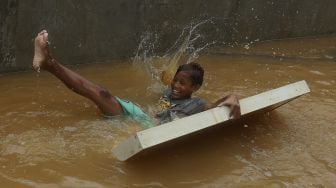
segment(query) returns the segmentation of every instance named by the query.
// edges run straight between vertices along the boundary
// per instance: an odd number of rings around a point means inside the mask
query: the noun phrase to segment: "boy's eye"
[[[180,80],[180,84],[183,85],[187,84],[186,83],[184,80]]]

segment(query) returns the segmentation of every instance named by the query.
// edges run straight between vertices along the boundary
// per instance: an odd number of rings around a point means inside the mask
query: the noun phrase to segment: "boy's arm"
[[[208,109],[221,106],[227,106],[230,110],[230,114],[229,114],[231,119],[235,119],[240,117],[241,116],[239,100],[237,96],[232,94],[224,97],[209,105],[208,104]]]

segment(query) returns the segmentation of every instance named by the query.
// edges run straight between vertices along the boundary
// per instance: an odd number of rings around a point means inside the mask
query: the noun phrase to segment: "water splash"
[[[160,56],[155,53],[159,44],[158,43],[159,35],[148,32],[145,32],[142,36],[141,41],[137,50],[136,55],[133,60],[134,65],[143,70],[151,77],[152,83],[149,89],[153,91],[161,91],[165,86],[169,85],[179,64],[184,63],[189,63],[195,61],[199,56],[200,52],[212,45],[213,45],[217,42],[213,41],[209,42],[205,35],[206,33],[201,32],[201,28],[205,28],[209,25],[206,24],[214,24],[214,20],[213,18],[201,21],[196,21],[192,22],[187,26],[183,29],[181,33],[173,45],[165,52],[163,56]]]
[[[153,62],[156,56],[155,57],[155,52],[156,46],[158,42],[158,35],[150,32],[146,32],[141,35],[141,40],[137,49],[135,57],[133,59],[133,63],[136,67],[140,69],[145,70],[146,73],[151,76],[152,79],[157,80],[158,78],[158,73],[156,68],[154,67]]]
[[[184,28],[181,34],[172,47],[166,54],[168,54],[164,56],[169,59],[163,68],[162,74],[161,76],[161,80],[163,84],[168,85],[173,77],[178,65],[181,58],[184,54],[187,55],[187,60],[184,62],[189,63],[196,60],[199,56],[199,53],[210,45],[215,44],[215,42],[205,43],[204,36],[200,31],[200,27],[208,23],[214,24],[212,19],[208,19],[197,23],[192,23],[188,26]]]

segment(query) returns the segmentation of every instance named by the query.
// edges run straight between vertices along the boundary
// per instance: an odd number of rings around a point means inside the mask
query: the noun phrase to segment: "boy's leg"
[[[48,34],[46,30],[40,32],[35,39],[35,50],[33,62],[33,68],[39,72],[41,68],[51,73],[61,80],[68,88],[81,95],[93,101],[105,115],[111,115],[109,116],[119,115],[123,114],[123,110],[121,106],[115,97],[111,95],[109,91],[102,87],[88,80],[80,75],[65,67],[59,63],[52,57],[48,47]]]

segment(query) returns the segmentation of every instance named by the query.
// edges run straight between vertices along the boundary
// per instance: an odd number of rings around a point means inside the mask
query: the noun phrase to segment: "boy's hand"
[[[237,96],[233,95],[229,95],[229,96],[224,97],[222,101],[217,104],[218,107],[223,106],[227,106],[230,110],[230,115],[229,113],[230,119],[236,119],[240,117],[241,115],[239,100],[238,100]]]

